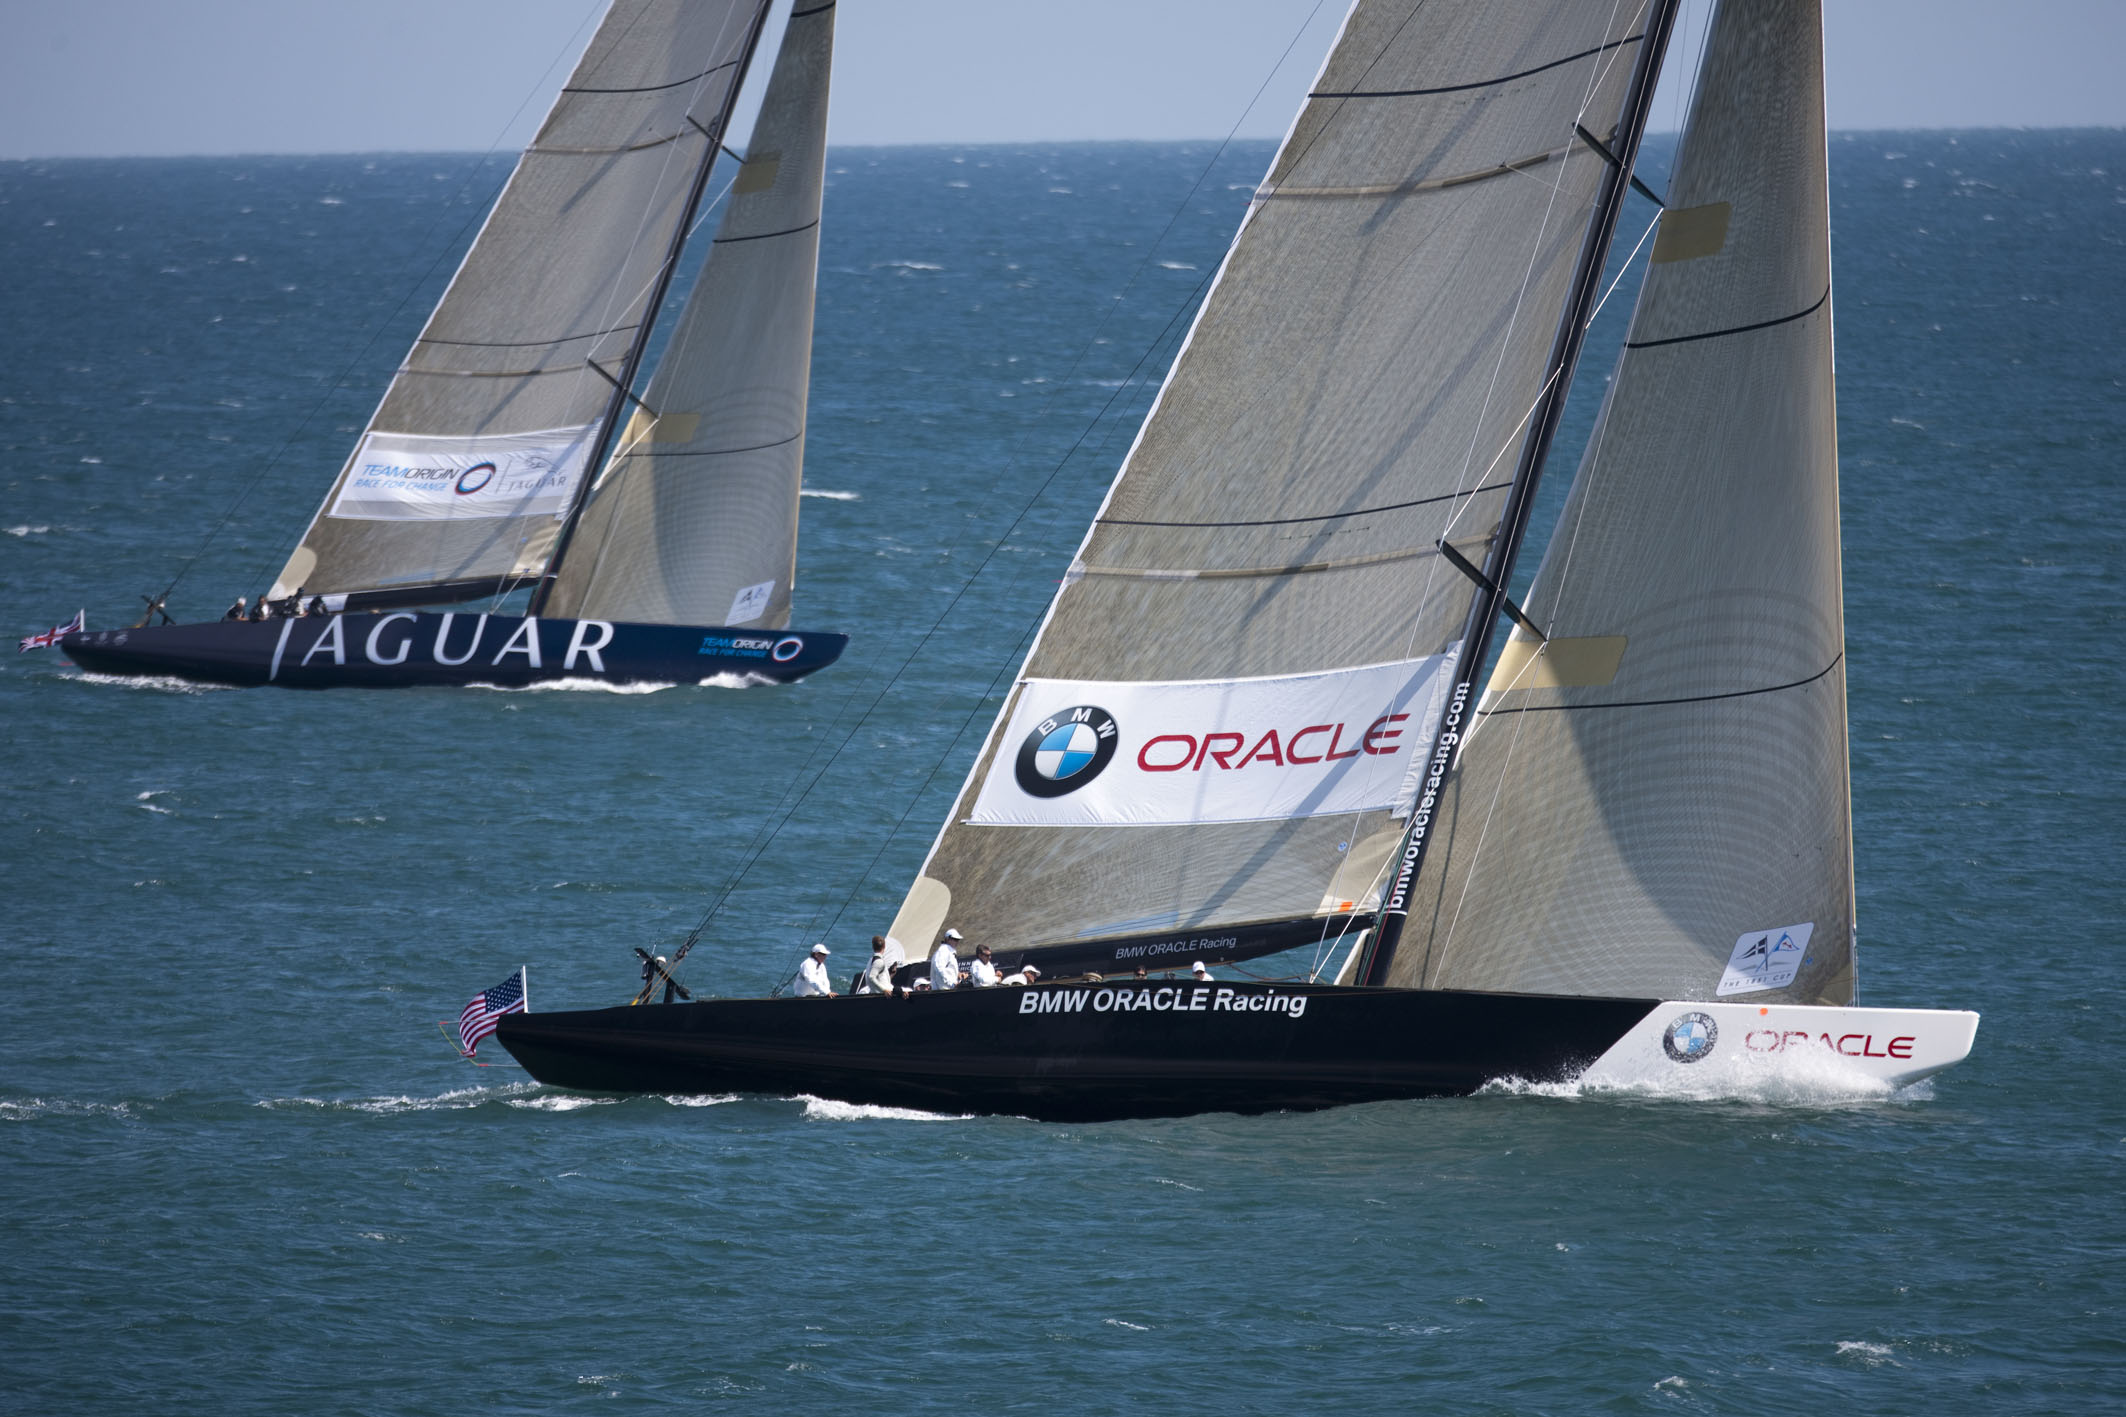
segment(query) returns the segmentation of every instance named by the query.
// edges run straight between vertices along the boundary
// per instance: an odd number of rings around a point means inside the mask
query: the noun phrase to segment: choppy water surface
[[[89,680],[45,652],[0,661],[8,984],[0,1000],[0,1401],[14,1411],[417,1412],[749,1405],[758,1410],[1743,1412],[2100,1410],[2126,1401],[2126,1090],[2118,1042],[2121,830],[2121,237],[2126,235],[2126,137],[2116,134],[1843,135],[1832,143],[1851,696],[1865,1002],[1977,1007],[1986,1016],[1970,1063],[1905,1094],[1696,1101],[1505,1087],[1469,1100],[1084,1127],[892,1113],[803,1099],[584,1099],[458,1061],[434,1025],[527,960],[534,1007],[619,1002],[632,988],[631,944],[671,945],[750,861],[687,979],[721,994],[767,991],[818,932],[848,952],[888,918],[1179,331],[1170,321],[1211,270],[1268,150],[1187,145],[837,152],[828,201],[797,623],[856,636],[842,664],[795,688],[293,694]],[[173,574],[249,487],[172,602],[198,616],[269,580],[451,267],[500,170],[453,157],[32,163],[0,166],[0,245],[10,286],[0,353],[0,623],[21,634],[86,608],[104,626]],[[1583,433],[1607,356],[1592,356],[1575,407]]]

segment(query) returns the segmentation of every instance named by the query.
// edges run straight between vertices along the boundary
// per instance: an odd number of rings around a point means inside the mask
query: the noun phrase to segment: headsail
[[[1297,918],[1363,906],[1400,831],[1393,816],[1413,727],[1430,718],[1468,609],[1468,585],[1434,550],[1442,536],[1479,561],[1495,530],[1524,423],[1536,399],[1605,163],[1574,132],[1613,128],[1640,43],[1641,4],[1359,1],[1280,151],[1156,404],[1089,534],[894,930],[911,948],[928,944],[945,920],[999,946]]]
[[[710,256],[643,399],[599,481],[571,540],[545,609],[556,615],[635,621],[782,627],[788,624],[794,571],[834,22],[832,1],[798,0]]]
[[[271,594],[370,592],[409,603],[471,597],[544,572],[561,522],[599,441],[614,393],[662,285],[659,280],[756,41],[767,0],[615,0],[307,531]]]
[[[1525,606],[1551,639],[1542,651],[1521,631],[1505,647],[1443,808],[1390,984],[1553,993],[1844,1004],[1852,998],[1852,885],[1819,0],[1721,0],[1646,278],[1606,405]]]

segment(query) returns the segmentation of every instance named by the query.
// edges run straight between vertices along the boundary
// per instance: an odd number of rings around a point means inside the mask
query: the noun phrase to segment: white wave
[[[1838,1357],[1855,1359],[1871,1367],[1893,1362],[1893,1349],[1888,1345],[1856,1340],[1837,1342],[1835,1352]]]
[[[939,264],[905,260],[893,260],[876,264],[873,268],[896,268],[914,271],[942,271],[946,268]]]
[[[26,524],[5,528],[6,533],[12,536],[21,537],[48,534],[53,528],[47,524],[32,525]]]
[[[505,1105],[522,1109],[555,1112],[569,1112],[595,1106],[611,1105],[623,1099],[610,1096],[587,1096],[558,1093],[503,1098]]]
[[[1795,1058],[1779,1068],[1752,1068],[1724,1071],[1670,1072],[1657,1079],[1588,1084],[1578,1080],[1545,1084],[1510,1077],[1489,1082],[1478,1095],[1511,1095],[1573,1100],[1619,1099],[1694,1102],[1740,1102],[1787,1106],[1817,1107],[1893,1101],[1901,1102],[1926,1100],[1934,1096],[1929,1081],[1898,1088],[1826,1059],[1818,1066],[1800,1066]]]
[[[802,487],[800,493],[801,497],[807,497],[841,501],[851,501],[860,500],[860,494],[856,492],[831,490]]]
[[[514,686],[508,686],[478,682],[466,684],[467,688],[503,693],[530,692],[600,692],[625,696],[655,693],[677,686],[671,683],[612,682],[585,678],[564,678]]]
[[[901,1108],[856,1104],[801,1094],[797,1099],[805,1104],[804,1115],[808,1120],[843,1121],[860,1120],[901,1120],[930,1122],[969,1120],[972,1114],[950,1114]]]
[[[766,676],[748,673],[719,673],[698,681],[697,688],[742,689],[776,684],[776,681]]]
[[[1152,1327],[1114,1318],[1102,1320],[1105,1324],[1139,1332],[1150,1332]]]
[[[661,1100],[670,1105],[690,1108],[714,1106],[739,1101],[739,1094],[718,1094],[714,1095],[662,1095]]]
[[[1193,271],[1199,268],[1193,264],[1167,260],[1163,260],[1156,263],[1163,269],[1179,271]]]
[[[93,1116],[128,1118],[132,1116],[129,1103],[111,1103],[81,1102],[64,1099],[28,1098],[24,1099],[0,1099],[0,1121],[26,1121],[49,1116]]]
[[[492,1087],[477,1087],[449,1090],[431,1097],[405,1095],[352,1099],[300,1097],[263,1099],[254,1105],[269,1110],[307,1108],[326,1111],[350,1111],[381,1115],[432,1111],[463,1110],[481,1106],[491,1101],[505,1101],[536,1092],[540,1085],[529,1081],[519,1081]]]
[[[194,682],[173,676],[125,676],[82,671],[74,677],[83,683],[146,691],[192,695],[235,690],[238,686]]]

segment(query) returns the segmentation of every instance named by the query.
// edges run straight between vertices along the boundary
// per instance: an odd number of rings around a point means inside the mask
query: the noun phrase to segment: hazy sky
[[[604,6],[602,0],[0,0],[0,157],[518,148],[528,138]],[[830,140],[839,144],[1222,137],[1245,112],[1242,134],[1273,137],[1284,130],[1340,21],[1345,0],[1071,0],[842,0]],[[2126,0],[1826,0],[1831,125],[1835,128],[2126,125],[2126,87],[2117,76],[2126,47]],[[1676,49],[1690,53],[1704,0],[1694,0]],[[1657,105],[1657,126],[1674,126],[1676,103]]]

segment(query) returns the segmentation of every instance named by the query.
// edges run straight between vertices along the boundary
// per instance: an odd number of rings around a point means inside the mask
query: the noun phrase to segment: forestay
[[[615,0],[410,353],[271,594],[344,592],[445,587],[435,600],[542,573],[578,486],[657,285],[657,279],[750,52],[767,0]]]
[[[1615,123],[1636,53],[1640,5],[1360,0],[1270,170],[1161,394],[1069,571],[1016,684],[894,929],[911,947],[926,944],[945,920],[999,946],[1303,916],[1367,900],[1398,831],[1386,801],[1355,811],[1333,790],[1288,792],[1285,778],[1324,771],[1312,758],[1329,735],[1313,733],[1293,761],[1292,734],[1342,725],[1344,746],[1409,703],[1426,715],[1469,604],[1469,586],[1433,549],[1442,536],[1479,561],[1495,529],[1524,420],[1535,400],[1603,168],[1574,125],[1607,135]],[[1179,821],[1165,804],[1138,824],[976,825],[977,799],[990,819],[1025,757],[1067,768],[1070,735],[1043,749],[1053,711],[1091,707],[1116,720],[1110,771],[1151,771],[1179,750],[1172,736],[1242,735],[1237,751],[1191,753],[1183,770],[1210,803],[1231,797],[1216,773],[1257,774],[1263,797],[1297,805],[1275,819],[1238,821],[1222,808]],[[1269,713],[1260,680],[1318,674],[1320,694]],[[1396,688],[1359,705],[1342,695],[1374,665],[1397,665]],[[1099,697],[1118,680],[1136,687],[1128,720]],[[1030,725],[1020,711],[1033,680],[1044,697]],[[1404,768],[1414,734],[1391,741]]]
[[[1649,268],[1607,402],[1525,606],[1550,643],[1517,632],[1503,649],[1413,897],[1409,930],[1390,984],[1680,999],[1726,995],[1756,1002],[1849,1003],[1853,993],[1853,913],[1820,19],[1817,0],[1721,0]]]
[[[798,0],[710,255],[637,412],[597,485],[561,567],[547,609],[552,614],[632,621],[786,627],[793,585],[834,23],[834,5]]]

